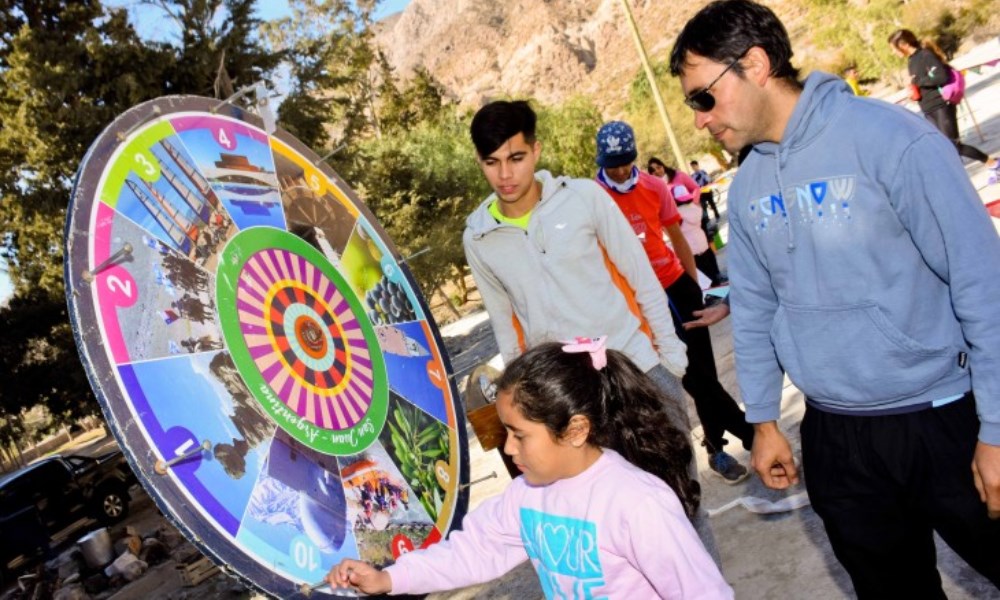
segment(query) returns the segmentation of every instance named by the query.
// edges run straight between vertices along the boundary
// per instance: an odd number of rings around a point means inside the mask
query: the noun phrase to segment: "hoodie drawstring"
[[[794,235],[789,216],[789,209],[786,203],[783,192],[784,188],[781,173],[780,150],[774,154],[776,166],[775,176],[778,187],[778,195],[781,203],[783,219],[788,241],[786,248],[787,252],[792,252],[795,248],[795,244]]]

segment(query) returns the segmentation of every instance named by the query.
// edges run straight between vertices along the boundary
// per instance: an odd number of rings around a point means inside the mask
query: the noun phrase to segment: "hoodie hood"
[[[763,142],[754,145],[754,150],[762,154],[777,157],[779,161],[779,166],[783,166],[789,154],[809,148],[838,117],[841,110],[846,106],[846,100],[854,96],[845,81],[838,77],[824,72],[814,72],[808,76],[804,83],[804,88],[786,127],[781,143]]]

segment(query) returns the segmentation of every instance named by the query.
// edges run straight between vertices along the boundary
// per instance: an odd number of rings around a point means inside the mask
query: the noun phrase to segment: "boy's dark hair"
[[[527,101],[521,100],[513,101],[499,100],[488,103],[479,110],[472,119],[470,130],[472,140],[480,157],[485,158],[494,152],[505,142],[519,133],[523,134],[524,140],[530,144],[535,142],[535,133],[537,118],[535,113]]]
[[[689,166],[697,167],[699,166],[699,162],[696,160],[691,160],[689,164],[691,165]]]
[[[589,444],[614,450],[634,465],[660,478],[674,490],[688,515],[694,516],[700,501],[700,485],[690,478],[689,466],[693,456],[689,438],[671,423],[664,409],[662,395],[657,385],[621,352],[607,350],[607,366],[600,370],[594,368],[589,354],[564,352],[562,343],[546,343],[537,346],[511,362],[496,383],[498,392],[512,392],[513,403],[526,419],[545,425],[555,438],[563,437],[573,415],[582,415],[590,421]]]
[[[684,67],[687,54],[692,53],[726,65],[737,62],[753,47],[761,47],[770,59],[772,76],[783,79],[797,87],[802,87],[798,80],[799,72],[790,62],[793,53],[787,32],[783,24],[769,8],[749,0],[717,0],[703,8],[687,22],[674,44],[670,58],[670,71],[675,76],[680,75]],[[744,70],[738,62],[732,70],[742,77]]]

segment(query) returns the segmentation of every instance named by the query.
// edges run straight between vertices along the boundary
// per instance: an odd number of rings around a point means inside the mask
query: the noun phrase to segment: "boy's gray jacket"
[[[496,221],[487,208],[496,197],[492,194],[469,216],[463,238],[466,256],[486,308],[505,363],[541,342],[608,335],[608,347],[624,352],[645,372],[660,363],[680,378],[687,367],[685,347],[675,333],[664,290],[660,286],[638,238],[610,197],[592,180],[553,177],[545,170],[535,175],[542,184],[542,197],[533,211],[527,230]],[[621,275],[643,321],[630,308],[628,296],[615,283],[615,270]],[[647,322],[656,348],[641,327]]]

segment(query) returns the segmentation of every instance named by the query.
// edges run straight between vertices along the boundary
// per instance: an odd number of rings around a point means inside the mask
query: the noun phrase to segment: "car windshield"
[[[75,469],[78,469],[84,465],[87,461],[91,460],[86,457],[73,455],[64,457],[67,462]]]

